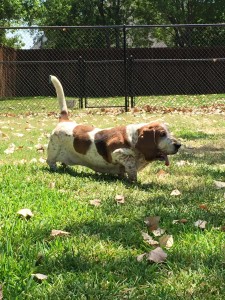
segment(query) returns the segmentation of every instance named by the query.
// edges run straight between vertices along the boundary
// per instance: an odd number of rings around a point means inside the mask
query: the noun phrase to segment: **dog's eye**
[[[165,131],[161,131],[160,133],[160,137],[165,137],[166,136],[166,132]]]

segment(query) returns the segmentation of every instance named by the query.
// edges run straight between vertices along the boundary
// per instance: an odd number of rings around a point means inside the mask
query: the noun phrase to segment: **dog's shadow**
[[[142,183],[138,181],[136,182],[132,182],[127,179],[129,178],[120,178],[119,176],[108,174],[99,173],[88,169],[89,170],[81,170],[77,171],[76,169],[69,166],[65,166],[61,165],[54,171],[51,171],[49,168],[45,167],[45,171],[49,172],[50,173],[65,174],[69,175],[73,177],[86,178],[90,178],[95,181],[100,183],[104,182],[111,183],[117,183],[118,181],[122,182],[123,185],[130,188],[135,187],[137,187],[143,190],[148,190],[153,187],[153,183]]]

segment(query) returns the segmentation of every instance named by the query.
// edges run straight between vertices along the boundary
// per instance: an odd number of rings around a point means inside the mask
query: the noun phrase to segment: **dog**
[[[97,172],[117,175],[121,178],[128,177],[129,182],[137,182],[137,173],[144,168],[151,162],[157,160],[164,161],[166,165],[169,165],[168,155],[176,154],[181,146],[180,142],[172,137],[165,124],[157,121],[147,123],[124,125],[113,128],[103,129],[97,128],[91,125],[82,125],[69,120],[68,111],[64,94],[63,88],[58,78],[50,74],[50,82],[54,85],[59,103],[60,109],[59,123],[53,131],[51,135],[47,150],[47,163],[51,170],[56,170],[56,163],[60,162],[64,165],[81,165],[92,169]]]

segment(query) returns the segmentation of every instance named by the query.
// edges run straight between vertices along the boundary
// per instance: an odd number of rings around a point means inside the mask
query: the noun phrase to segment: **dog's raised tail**
[[[68,111],[66,102],[64,94],[63,88],[60,82],[56,76],[50,75],[49,78],[50,83],[52,83],[54,85],[56,92],[59,104],[60,110],[60,119],[66,120],[67,119],[68,121]]]

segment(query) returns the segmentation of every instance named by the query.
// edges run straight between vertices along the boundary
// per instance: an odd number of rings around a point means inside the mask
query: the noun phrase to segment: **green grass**
[[[134,102],[137,107],[149,105],[154,108],[158,107],[159,109],[172,108],[176,108],[180,109],[184,108],[203,107],[208,107],[222,105],[224,109],[225,103],[225,94],[212,94],[210,95],[180,95],[158,96],[138,96],[134,97]],[[47,112],[50,110],[54,111],[57,110],[58,106],[57,100],[53,97],[26,97],[20,98],[14,98],[0,99],[0,107],[2,112],[13,113],[36,112]],[[87,98],[87,107],[116,106],[125,106],[125,97],[105,97],[103,98]],[[67,97],[68,100],[75,100],[75,104],[74,109],[79,109],[79,101],[77,97]],[[83,105],[85,105],[84,100],[83,101]]]
[[[225,299],[225,233],[216,228],[225,225],[224,212],[225,198],[223,189],[217,189],[213,180],[225,181],[225,153],[224,149],[225,121],[223,114],[148,114],[144,112],[128,113],[108,112],[77,110],[71,117],[79,123],[88,123],[100,127],[105,127],[131,123],[146,122],[159,119],[169,123],[171,131],[182,141],[183,146],[180,153],[170,158],[171,165],[169,169],[159,162],[155,162],[138,174],[138,184],[130,184],[113,176],[99,175],[84,167],[76,166],[65,170],[60,167],[56,173],[49,172],[47,165],[38,160],[46,157],[46,151],[38,152],[35,146],[41,143],[45,150],[49,134],[57,123],[56,115],[47,113],[10,116],[2,116],[0,122],[0,130],[6,137],[0,137],[0,186],[1,190],[0,205],[0,283],[3,287],[4,299],[151,299],[216,299]],[[148,232],[144,220],[148,216],[161,216],[160,227],[166,229],[166,233],[173,235],[174,245],[169,249],[164,249],[168,256],[164,264],[150,264],[145,261],[138,262],[136,256],[154,249],[143,241],[141,232]],[[34,214],[33,218],[25,220],[18,217],[17,211],[22,208],[30,208]],[[50,238],[51,229],[58,229],[70,232],[70,236]],[[206,230],[195,228],[194,222],[200,219],[207,221]],[[41,283],[33,279],[33,273],[42,273],[49,277]],[[118,205],[114,199],[117,194],[125,195],[125,204]],[[15,143],[16,149],[11,155],[3,153],[11,143]],[[97,198],[101,200],[101,207],[90,206],[89,201]],[[173,220],[183,218],[189,221],[185,224],[172,224]],[[169,194],[177,188],[182,194],[176,197]],[[156,175],[162,169],[169,174],[163,177]],[[198,208],[202,204],[206,204],[207,210]],[[179,166],[179,162],[184,160],[187,164]],[[29,163],[34,157],[38,162]],[[55,188],[50,187],[54,181]]]

